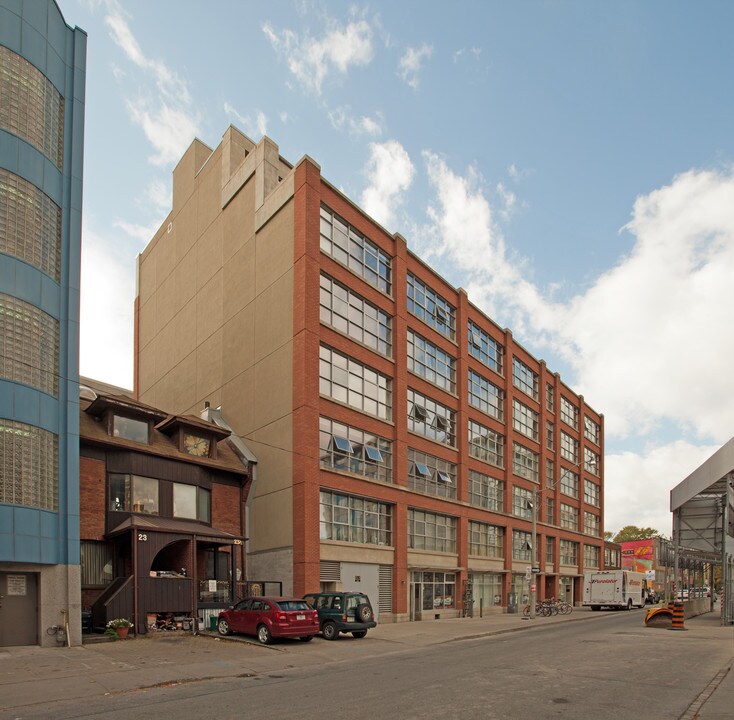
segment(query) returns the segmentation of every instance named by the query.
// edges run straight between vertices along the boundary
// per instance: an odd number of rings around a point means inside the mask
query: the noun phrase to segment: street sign
[[[532,567],[531,572],[535,574],[537,574],[540,572],[540,568],[538,567]]]

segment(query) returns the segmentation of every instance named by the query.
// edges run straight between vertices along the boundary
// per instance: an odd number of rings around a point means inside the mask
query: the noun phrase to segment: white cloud
[[[424,61],[431,57],[433,51],[433,47],[424,42],[419,48],[407,48],[399,61],[398,69],[400,77],[413,89],[417,89],[420,83],[419,75],[423,67]]]
[[[231,103],[225,101],[223,108],[226,114],[232,117],[241,125],[241,129],[256,142],[263,136],[267,134],[267,117],[264,112],[257,110],[255,113],[254,118],[248,115],[244,116],[237,111]]]
[[[329,111],[328,116],[331,126],[340,131],[347,130],[351,135],[356,136],[366,135],[375,137],[382,134],[382,127],[383,119],[381,113],[376,113],[374,117],[363,116],[361,117],[352,117],[351,110],[348,106],[342,106]]]
[[[156,222],[149,225],[143,225],[127,222],[118,218],[114,222],[114,226],[122,230],[128,236],[141,242],[144,247],[153,237],[155,233],[160,227],[160,222]]]
[[[80,325],[80,373],[84,376],[131,388],[133,380],[133,306],[135,295],[135,274],[129,270],[134,266],[138,249],[125,243],[116,243],[92,230],[85,220],[82,235],[82,271]]]
[[[361,204],[367,212],[385,227],[390,229],[395,221],[395,212],[402,202],[403,194],[410,186],[414,177],[415,169],[405,149],[396,141],[389,141],[381,144],[377,143],[370,143],[370,156],[365,171],[370,183],[362,194]]]
[[[317,94],[321,93],[323,83],[333,69],[346,76],[351,66],[367,66],[373,58],[372,28],[366,20],[354,17],[344,26],[329,18],[324,19],[326,30],[321,38],[313,38],[306,32],[302,36],[289,29],[278,32],[268,23],[262,26],[262,30],[278,54],[285,57],[289,70],[303,87]]]
[[[168,165],[177,161],[198,133],[198,120],[194,111],[186,82],[159,60],[147,57],[130,29],[122,8],[116,0],[109,0],[105,3],[106,11],[105,22],[114,43],[120,47],[129,61],[143,73],[143,77],[153,77],[154,89],[145,87],[145,81],[141,81],[136,97],[128,97],[126,103],[131,118],[142,130],[155,151],[149,160],[155,165]],[[126,89],[134,83],[116,63],[113,67],[113,76],[120,81],[124,78]]]
[[[668,537],[672,531],[672,518],[669,499],[671,489],[686,477],[717,450],[719,446],[697,446],[680,440],[667,445],[648,448],[644,454],[631,453],[609,454],[605,456],[605,529],[616,532],[626,525],[634,524],[640,527],[652,527]],[[634,508],[630,507],[630,498],[634,498]]]

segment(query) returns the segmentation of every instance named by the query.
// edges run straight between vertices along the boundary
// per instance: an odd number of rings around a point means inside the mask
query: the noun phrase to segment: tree
[[[649,539],[655,537],[661,536],[661,533],[656,529],[647,527],[645,528],[641,528],[633,525],[629,525],[624,527],[618,532],[614,538],[614,542],[620,543],[619,542],[639,540]]]
[[[614,542],[615,533],[612,531],[605,531],[604,534],[604,539],[605,541]]]

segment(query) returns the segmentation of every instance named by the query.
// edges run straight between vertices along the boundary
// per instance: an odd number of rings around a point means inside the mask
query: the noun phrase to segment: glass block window
[[[600,518],[595,514],[584,510],[584,531],[587,535],[598,536],[600,535]]]
[[[513,357],[513,385],[529,396],[537,400],[538,394],[538,375],[528,366],[516,357]]]
[[[504,558],[504,528],[499,526],[473,521],[469,521],[469,554],[472,555],[494,558]]]
[[[447,337],[453,340],[455,336],[455,308],[445,299],[412,274],[408,272],[407,281],[407,307],[409,311]]]
[[[456,413],[447,407],[409,388],[407,393],[408,415],[408,429],[438,442],[451,446],[455,446],[455,435]]]
[[[353,359],[325,346],[320,346],[320,393],[337,401],[382,419],[391,419],[391,379]]]
[[[423,377],[432,383],[452,393],[455,393],[455,368],[456,362],[454,358],[419,335],[409,330],[407,336],[407,361],[408,369]]]
[[[517,443],[513,442],[513,473],[534,482],[539,482],[539,455],[531,450]]]
[[[392,483],[392,442],[380,436],[322,417],[319,420],[319,436],[320,464],[322,468],[355,474],[383,482]]]
[[[592,451],[592,450],[584,446],[584,470],[596,476],[600,476],[600,455]]]
[[[61,170],[63,162],[63,137],[64,99],[51,82],[34,66],[22,57],[0,44],[0,128],[20,137],[35,147]]]
[[[560,564],[565,565],[578,565],[578,560],[579,544],[578,542],[565,539],[560,539]]]
[[[551,384],[547,383],[546,386],[546,407],[549,412],[554,413],[555,411],[554,388]]]
[[[408,453],[408,487],[418,492],[441,497],[456,498],[457,493],[456,486],[456,465],[446,460],[409,448]]]
[[[518,517],[528,519],[532,519],[533,510],[532,505],[534,501],[533,497],[533,493],[529,490],[517,486],[513,486],[512,491],[512,499],[513,505],[512,510],[512,514]]]
[[[600,568],[600,549],[598,546],[588,545],[584,545],[584,566],[588,568]]]
[[[513,399],[513,428],[518,432],[534,440],[538,440],[539,414],[519,401]]]
[[[502,422],[504,417],[503,411],[504,395],[504,391],[477,373],[470,369],[468,373],[468,398],[469,402],[472,406],[493,417]]]
[[[578,429],[578,409],[569,401],[563,396],[560,397],[560,414],[561,418],[566,424],[575,429]]]
[[[456,553],[456,519],[452,517],[408,508],[408,546],[412,549],[416,549]]]
[[[58,396],[59,384],[59,324],[57,320],[31,304],[6,294],[0,293],[0,377],[34,387],[54,396]]]
[[[386,546],[392,545],[392,509],[390,505],[374,500],[340,493],[328,490],[320,490],[320,540],[334,540],[344,542]]]
[[[469,446],[469,454],[474,457],[482,461],[499,468],[504,468],[504,437],[498,433],[470,419],[468,422]]]
[[[59,459],[58,436],[41,428],[13,420],[0,418],[0,504],[26,506],[54,511],[58,511],[58,495]]]
[[[546,565],[553,567],[555,560],[555,538],[551,537],[546,537],[546,542],[545,546],[546,554],[545,553],[546,561]]]
[[[503,512],[504,508],[503,495],[504,497],[504,482],[473,470],[469,470],[469,504],[498,512]]]
[[[578,458],[579,444],[578,440],[570,436],[563,431],[560,432],[560,456],[566,459],[577,465],[578,465]]]
[[[17,258],[43,271],[58,283],[60,279],[61,233],[61,209],[47,196],[32,184],[20,177],[0,167],[0,252]]]
[[[392,340],[392,317],[339,283],[322,274],[320,280],[320,316],[321,322],[330,326],[385,356],[391,356]]]
[[[567,529],[577,531],[578,529],[578,509],[573,506],[564,503],[560,503],[560,526]]]
[[[387,294],[391,292],[391,257],[326,207],[321,206],[320,215],[320,249],[363,278],[370,284]]]
[[[480,327],[471,321],[468,321],[468,348],[471,355],[478,359],[485,365],[499,374],[503,374],[503,347],[487,333],[483,331]]]
[[[578,498],[579,494],[579,478],[578,474],[564,467],[560,467],[560,487],[561,493],[574,498]]]
[[[512,559],[530,562],[531,560],[531,550],[532,546],[531,539],[531,533],[517,530],[513,530],[512,539]]]
[[[600,425],[595,422],[590,417],[584,416],[584,437],[598,446],[599,444],[601,430]]]
[[[600,505],[600,486],[593,482],[585,479],[584,484],[584,500],[587,504],[599,507]]]
[[[554,424],[551,422],[546,422],[546,442],[548,450],[554,450],[555,445],[554,438]]]

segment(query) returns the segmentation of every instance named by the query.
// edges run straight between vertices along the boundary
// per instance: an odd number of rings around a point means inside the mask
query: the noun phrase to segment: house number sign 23
[[[138,533],[137,539],[140,541],[144,542],[148,540],[147,534],[143,533]]]

